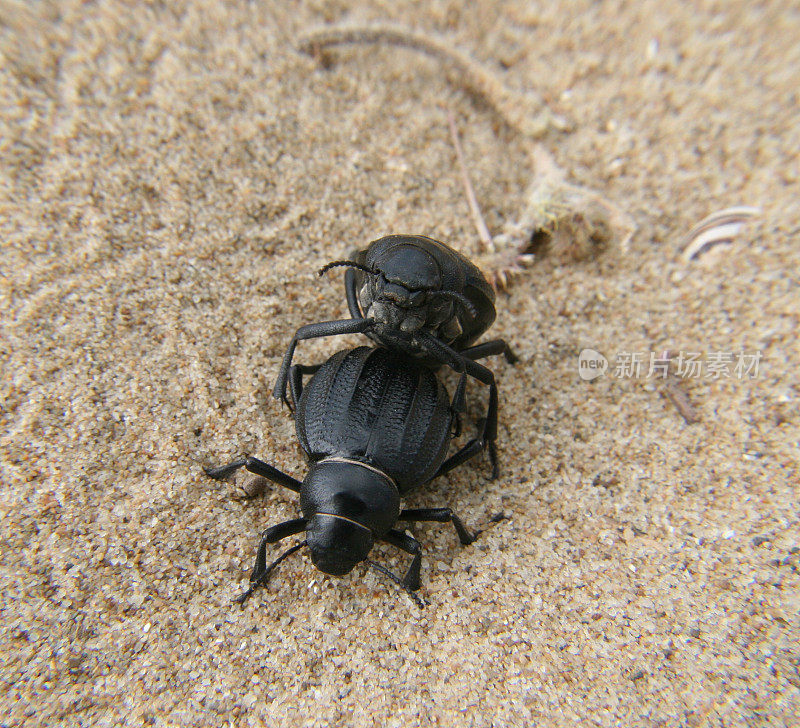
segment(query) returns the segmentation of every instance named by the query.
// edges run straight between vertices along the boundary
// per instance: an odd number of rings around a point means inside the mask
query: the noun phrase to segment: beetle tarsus
[[[496,480],[499,476],[499,467],[497,447],[495,441],[490,441],[487,448],[489,453],[491,468],[491,474],[489,480],[492,481]]]
[[[296,492],[300,491],[301,482],[272,466],[252,456],[245,456],[228,464],[214,468],[204,468],[204,472],[210,477],[217,480],[223,480],[242,468],[253,474],[263,477],[273,482]]]
[[[247,459],[248,458],[244,457],[226,465],[215,467],[203,467],[205,474],[209,477],[216,480],[224,480],[246,465]]]
[[[421,545],[414,537],[407,533],[392,528],[384,538],[383,540],[412,555],[413,559],[403,579],[403,583],[407,588],[415,591],[419,589],[421,584],[420,576],[421,566]]]
[[[265,586],[274,569],[289,556],[297,551],[307,543],[303,541],[291,547],[278,556],[269,566],[264,566],[266,560],[263,557],[266,542],[262,539],[257,557],[256,565],[250,578],[250,586],[246,591],[232,600],[242,606],[256,589],[261,586]],[[284,526],[287,524],[279,524],[279,526]]]
[[[393,581],[410,596],[420,609],[423,609],[429,604],[421,597],[399,577],[395,574],[381,565],[367,558],[366,563],[375,570],[391,579]]]
[[[254,591],[254,587],[249,587],[246,591],[237,596],[232,599],[232,602],[243,606],[252,594]]]

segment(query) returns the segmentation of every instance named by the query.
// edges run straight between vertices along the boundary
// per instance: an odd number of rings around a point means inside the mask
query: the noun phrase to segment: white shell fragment
[[[748,220],[760,214],[760,208],[749,206],[735,206],[713,213],[702,220],[687,234],[681,246],[681,260],[687,264],[698,259],[716,245],[730,245]]]

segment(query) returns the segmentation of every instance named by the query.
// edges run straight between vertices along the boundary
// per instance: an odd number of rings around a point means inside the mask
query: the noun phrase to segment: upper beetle
[[[475,342],[493,323],[496,316],[494,291],[480,270],[468,259],[442,242],[420,235],[390,235],[374,241],[365,249],[355,252],[351,261],[336,261],[324,267],[322,273],[336,266],[349,266],[345,283],[348,306],[353,319],[366,318],[377,324],[368,334],[375,341],[385,345],[393,343],[392,339],[384,340],[382,332],[399,330],[410,334],[423,331],[457,350],[463,350]],[[420,343],[420,351],[408,352],[414,354],[426,354]]]
[[[302,482],[255,458],[246,456],[228,465],[205,470],[209,476],[221,480],[241,467],[299,493],[302,516],[264,530],[250,581],[252,586],[238,599],[243,602],[283,559],[306,544],[316,568],[331,575],[344,575],[364,560],[411,591],[420,586],[421,545],[414,538],[393,526],[399,521],[452,521],[462,545],[474,539],[450,508],[400,509],[401,498],[411,490],[447,472],[482,451],[496,435],[497,395],[490,396],[489,413],[482,421],[477,436],[447,458],[454,416],[446,389],[433,371],[406,355],[383,348],[362,347],[339,352],[319,367],[292,366],[290,381],[298,439],[310,462],[308,473]],[[414,555],[403,581],[367,558],[374,543],[380,540]],[[268,566],[266,560],[267,545],[304,531],[306,537]],[[303,373],[316,372],[304,389]]]
[[[390,235],[374,241],[365,249],[354,253],[350,261],[335,261],[321,268],[321,274],[335,267],[346,266],[345,287],[351,319],[308,324],[297,330],[286,352],[273,395],[287,403],[287,380],[295,348],[300,340],[342,334],[363,333],[379,344],[415,357],[431,368],[447,365],[462,374],[453,402],[456,411],[463,411],[467,373],[493,388],[495,379],[492,371],[475,360],[502,352],[510,363],[517,359],[505,341],[497,339],[474,345],[475,341],[491,326],[496,316],[494,291],[480,270],[465,257],[442,242],[421,235]]]

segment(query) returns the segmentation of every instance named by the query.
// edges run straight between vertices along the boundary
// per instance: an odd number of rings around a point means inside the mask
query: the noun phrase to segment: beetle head
[[[345,575],[357,564],[366,559],[375,539],[384,535],[394,524],[399,514],[400,497],[396,487],[388,477],[370,466],[343,458],[331,458],[312,464],[301,488],[301,511],[307,520],[306,539],[314,564],[323,572],[334,575]]]
[[[442,282],[438,262],[425,250],[410,244],[399,244],[384,252],[372,262],[372,272],[363,276],[358,297],[366,318],[407,333],[415,332],[431,323],[431,317],[446,318],[449,314],[441,309],[452,305],[447,301],[433,301],[431,294],[439,290]],[[432,307],[433,303],[445,304]]]
[[[319,570],[327,574],[338,576],[345,575],[368,556],[373,544],[372,532],[364,526],[351,520],[329,514],[316,514],[308,522],[306,528],[306,542],[310,551],[312,561]]]

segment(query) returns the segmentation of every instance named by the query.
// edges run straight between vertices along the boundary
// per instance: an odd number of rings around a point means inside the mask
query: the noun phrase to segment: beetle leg
[[[452,425],[453,423],[452,437],[457,438],[460,436],[462,427],[461,417],[460,413],[454,412]]]
[[[357,285],[355,271],[353,268],[348,268],[344,279],[348,308],[353,319],[363,319],[364,317],[359,305],[357,293]]]
[[[294,410],[298,405],[303,389],[302,376],[308,374],[314,374],[322,365],[292,365],[289,371],[289,390],[291,398],[291,405],[290,409]]]
[[[487,447],[482,438],[475,438],[467,443],[467,444],[447,459],[440,467],[436,473],[431,479],[432,480],[443,475],[479,454]]]
[[[489,396],[489,403],[485,420],[482,427],[484,440],[493,446],[497,438],[498,410],[498,393],[496,384],[493,383],[490,387]]]
[[[498,417],[498,391],[493,372],[487,368],[468,359],[467,372],[489,386],[489,401],[486,414],[480,425],[482,432],[480,440],[488,450],[492,467],[491,480],[497,479],[499,472],[498,459],[496,445]]]
[[[419,343],[423,351],[441,364],[445,364],[461,375],[451,406],[455,412],[460,413],[466,410],[465,396],[466,384],[466,364],[469,360],[433,336],[427,333],[422,333],[419,338]]]
[[[403,580],[403,584],[408,588],[412,590],[420,589],[421,550],[421,544],[411,535],[395,529],[391,529],[382,539],[384,541],[414,556],[413,560]]]
[[[305,529],[307,519],[300,517],[276,524],[264,530],[262,534],[262,542],[269,543],[275,543],[287,537],[300,532]]]
[[[263,532],[257,552],[256,561],[249,579],[250,583],[248,590],[233,600],[242,605],[258,585],[265,583],[272,570],[286,557],[298,549],[301,544],[291,549],[282,555],[268,567],[266,563],[266,555],[267,545],[281,540],[304,530],[307,522],[305,518],[296,518],[270,527]]]
[[[452,405],[455,412],[463,412],[465,408],[465,399],[466,377],[468,375],[491,387],[496,387],[494,373],[487,367],[473,360],[481,357],[502,353],[517,359],[505,342],[501,339],[495,340],[458,352],[429,334],[420,338],[420,342],[426,353],[432,356],[442,364],[446,364],[461,374]],[[493,417],[491,413],[492,402],[490,393],[490,411],[487,416],[492,434],[489,438],[490,442],[496,438],[496,425],[497,415],[495,410]]]
[[[363,333],[372,326],[374,322],[364,319],[346,319],[340,320],[323,322],[306,325],[299,328],[292,339],[283,359],[278,378],[273,393],[273,397],[282,401],[290,407],[286,392],[287,382],[294,353],[297,343],[302,340],[339,335],[359,333]]]
[[[415,522],[419,521],[424,522],[452,522],[462,545],[470,545],[475,539],[466,528],[463,523],[450,508],[424,508],[422,509],[404,509],[399,515],[398,520],[403,521]]]
[[[465,412],[466,408],[466,376],[467,378],[466,372],[462,372],[459,381],[453,401],[452,405],[453,409],[457,414]]]
[[[491,386],[495,384],[495,379],[494,374],[491,369],[470,359],[465,356],[461,356],[467,374],[477,379],[484,384]]]
[[[249,588],[244,592],[233,600],[236,603],[243,605],[246,600],[252,595],[256,588],[265,584],[272,572],[281,562],[304,546],[307,542],[303,541],[291,547],[281,554],[267,567],[265,556],[263,560],[264,565],[262,571],[261,569],[255,579],[251,574],[250,584]]]
[[[487,367],[473,360],[496,353],[501,353],[506,350],[514,356],[503,340],[491,341],[459,352],[429,334],[425,333],[419,336],[419,343],[423,351],[441,364],[449,366],[458,373],[462,375],[463,380],[466,374],[487,385],[492,385],[496,382],[493,372]],[[477,349],[477,355],[470,356],[464,352],[473,352]],[[459,389],[463,386],[459,381]]]
[[[497,449],[495,441],[489,441],[487,447],[489,453],[490,461],[492,469],[490,479],[491,481],[496,480],[499,475],[499,466]]]
[[[489,402],[486,417],[481,419],[479,425],[480,435],[470,441],[445,461],[431,479],[441,476],[479,454],[483,449],[488,449],[492,467],[491,480],[498,478],[499,471],[495,441],[497,436],[498,397],[496,384],[491,383],[489,394]]]
[[[517,356],[504,339],[496,339],[463,349],[459,353],[472,361],[489,356],[500,354],[504,355],[509,364],[516,364],[519,360]]]
[[[417,605],[421,609],[425,608],[428,603],[426,602],[402,580],[395,574],[376,562],[369,559],[365,559],[366,564],[383,575],[388,577],[403,589]]]
[[[275,543],[283,539],[296,534],[304,530],[307,522],[305,518],[296,518],[272,526],[263,531],[257,552],[256,561],[249,580],[253,582],[261,578],[266,570],[266,548],[268,544]]]
[[[482,432],[482,439],[488,450],[492,468],[490,480],[495,480],[499,474],[499,468],[496,444],[497,435],[498,413],[498,391],[495,383],[490,384],[489,401],[486,417],[482,419],[479,426]]]
[[[464,358],[451,347],[444,343],[428,332],[423,331],[418,333],[418,342],[421,349],[427,354],[432,357],[441,364],[447,365],[459,373],[463,373],[465,366],[463,362]]]
[[[293,491],[299,492],[302,484],[301,482],[266,463],[256,458],[249,456],[245,456],[228,464],[214,468],[204,468],[205,474],[216,480],[223,480],[238,470],[243,467],[249,472],[268,479]]]

